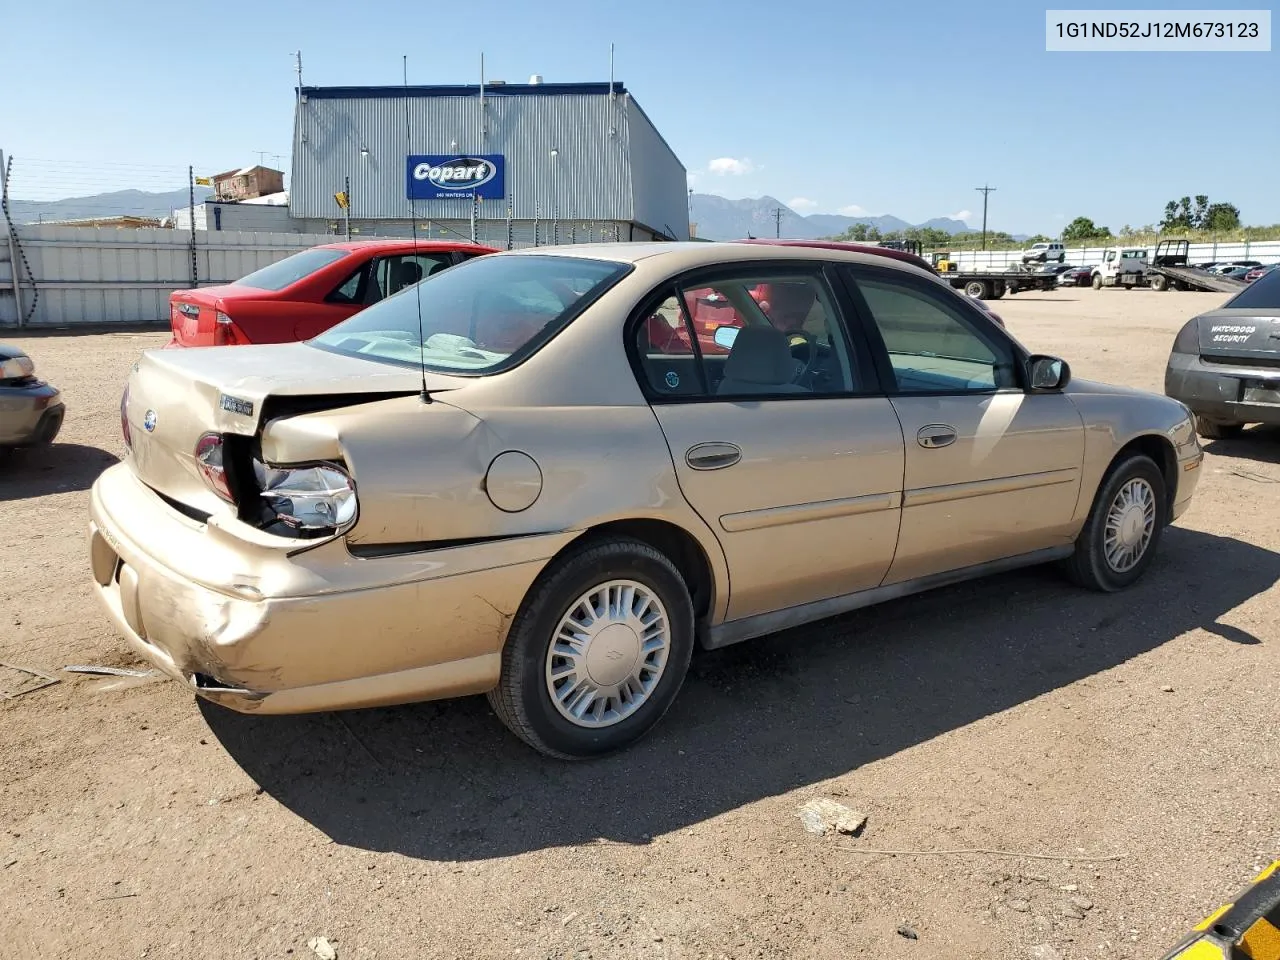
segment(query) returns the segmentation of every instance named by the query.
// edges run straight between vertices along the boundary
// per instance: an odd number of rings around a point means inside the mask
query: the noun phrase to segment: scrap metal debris
[[[13,699],[60,682],[58,678],[41,670],[0,661],[0,668],[10,673],[0,672],[0,699]]]
[[[823,835],[833,830],[837,833],[857,836],[866,824],[867,815],[824,797],[806,802],[798,808],[799,816],[807,832],[818,835]]]
[[[81,665],[68,665],[63,668],[64,672],[95,675],[104,675],[126,677],[146,677],[156,673],[154,669],[143,670],[105,666]]]

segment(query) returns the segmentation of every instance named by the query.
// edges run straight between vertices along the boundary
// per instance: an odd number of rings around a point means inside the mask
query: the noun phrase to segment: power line
[[[987,218],[988,200],[989,192],[993,192],[997,189],[984,184],[983,187],[974,188],[978,191],[982,192],[984,197],[983,204],[982,243],[982,250],[986,249]]]

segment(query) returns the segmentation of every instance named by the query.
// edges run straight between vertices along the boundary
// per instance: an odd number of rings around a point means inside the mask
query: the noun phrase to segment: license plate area
[[[1280,405],[1280,381],[1242,380],[1241,385],[1241,402]]]

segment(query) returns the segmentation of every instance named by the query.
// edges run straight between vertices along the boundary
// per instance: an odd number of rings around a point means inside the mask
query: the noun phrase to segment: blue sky
[[[988,3],[704,2],[649,0],[642,5],[552,0],[541,2],[278,2],[262,7],[67,0],[8,5],[0,52],[8,77],[21,80],[0,105],[0,148],[17,156],[14,195],[40,200],[115,188],[170,189],[184,185],[187,163],[209,173],[258,161],[257,150],[288,157],[292,121],[293,51],[301,48],[308,85],[400,83],[402,54],[408,54],[410,83],[476,82],[481,49],[491,77],[521,83],[537,71],[549,82],[607,80],[609,42],[617,44],[616,71],[686,164],[695,189],[734,198],[769,194],[808,212],[890,213],[911,221],[961,214],[973,225],[981,219],[980,184],[993,184],[989,220],[992,229],[1053,233],[1079,214],[1115,229],[1157,221],[1167,199],[1200,193],[1237,204],[1247,223],[1280,223],[1280,99],[1280,53],[1049,53],[1044,50],[1044,3]],[[1209,8],[1211,3],[1166,3],[1164,7]]]

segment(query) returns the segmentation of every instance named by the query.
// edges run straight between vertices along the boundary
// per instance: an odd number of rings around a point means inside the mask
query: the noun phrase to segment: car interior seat
[[[738,332],[725,362],[724,377],[716,389],[717,395],[806,393],[811,391],[791,381],[797,369],[786,336],[772,327],[744,327]]]

